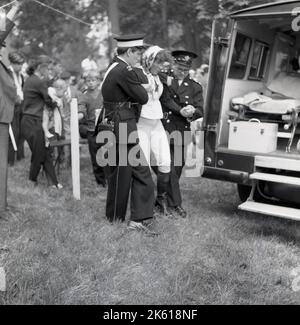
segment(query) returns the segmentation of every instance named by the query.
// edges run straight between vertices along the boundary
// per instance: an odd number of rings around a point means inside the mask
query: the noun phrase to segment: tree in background
[[[28,1],[23,7],[18,23],[18,27],[11,40],[11,45],[15,48],[20,49],[29,57],[41,54],[47,54],[61,61],[64,66],[70,71],[75,73],[80,71],[80,62],[91,52],[96,50],[93,44],[87,36],[90,31],[90,27],[80,23],[40,5],[33,1]],[[70,15],[77,17],[86,22],[91,24],[95,22],[99,24],[105,15],[97,15],[98,12],[105,12],[105,7],[100,6],[97,2],[97,11],[95,11],[95,6],[86,1],[78,0],[42,0],[42,2]]]
[[[146,42],[155,44],[172,49],[180,49],[184,48],[195,52],[200,56],[195,64],[208,63],[212,21],[215,16],[223,16],[229,12],[250,6],[272,1],[268,0],[181,0],[72,0],[41,0],[42,2],[81,19],[90,24],[94,24],[92,27],[79,23],[39,5],[31,0],[24,7],[18,23],[18,28],[12,40],[13,47],[21,49],[29,56],[44,53],[60,59],[67,69],[75,72],[80,70],[80,62],[91,52],[98,53],[100,44],[107,49],[107,56],[110,56],[114,45],[109,36],[108,30],[112,33],[132,33],[143,32],[147,34]],[[97,33],[106,33],[107,39],[96,37]],[[103,28],[107,19],[111,22],[110,28]]]
[[[208,62],[210,45],[212,21],[215,16],[224,15],[230,12],[241,9],[245,7],[265,3],[269,0],[237,0],[233,1],[229,0],[190,0],[186,1],[176,0],[140,0],[133,3],[129,0],[119,0],[120,22],[120,30],[125,33],[129,33],[139,31],[146,33],[148,42],[172,49],[187,49],[196,52],[199,56],[196,65],[204,62]]]

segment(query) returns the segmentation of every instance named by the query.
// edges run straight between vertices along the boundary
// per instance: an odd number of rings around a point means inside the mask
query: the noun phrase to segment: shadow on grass
[[[300,224],[297,222],[291,222],[293,221],[288,222],[283,220],[279,227],[278,222],[274,222],[272,219],[268,221],[272,226],[264,224],[258,227],[258,226],[249,227],[246,232],[257,236],[262,236],[266,238],[270,237],[271,238],[275,238],[279,241],[283,243],[293,245],[297,245],[300,249]]]

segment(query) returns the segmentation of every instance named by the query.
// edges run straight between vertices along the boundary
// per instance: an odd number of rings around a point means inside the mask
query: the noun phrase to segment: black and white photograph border
[[[232,0],[59,0],[0,0],[0,305],[102,305],[99,319],[135,322],[142,320],[200,320],[199,305],[298,305],[300,301],[300,118],[300,1]]]

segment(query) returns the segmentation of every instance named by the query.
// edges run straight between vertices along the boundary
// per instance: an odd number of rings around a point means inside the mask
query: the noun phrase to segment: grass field
[[[5,268],[7,279],[7,291],[0,294],[0,304],[211,304],[300,304],[300,293],[292,290],[293,281],[298,280],[290,272],[300,266],[300,223],[237,211],[238,198],[235,185],[198,178],[182,179],[184,205],[191,215],[185,220],[159,219],[161,235],[155,238],[146,237],[142,234],[128,231],[125,224],[109,225],[104,216],[106,190],[96,187],[91,171],[89,159],[84,147],[81,163],[82,201],[73,201],[71,187],[71,170],[63,170],[60,181],[66,186],[61,192],[47,187],[45,179],[41,178],[41,184],[36,188],[31,187],[27,180],[27,173],[29,168],[28,155],[25,163],[19,163],[9,170],[9,204],[17,207],[11,214],[0,220],[0,266]]]

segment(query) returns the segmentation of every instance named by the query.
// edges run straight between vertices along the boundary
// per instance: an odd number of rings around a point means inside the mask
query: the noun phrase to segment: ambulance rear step
[[[300,186],[300,178],[288,176],[279,175],[275,174],[271,174],[265,173],[255,172],[249,176],[250,179],[259,180],[270,182],[280,183],[294,185]]]
[[[282,218],[300,221],[300,209],[291,208],[282,206],[262,203],[253,201],[254,193],[257,187],[258,181],[272,182],[286,184],[294,185],[300,187],[300,178],[256,171],[248,177],[252,180],[252,189],[249,197],[247,201],[238,206],[240,210],[263,214],[269,215]],[[294,159],[279,158],[275,157],[263,156],[255,156],[255,168],[259,167],[284,170],[295,171],[300,171],[300,160]]]
[[[282,218],[289,219],[297,221],[300,221],[300,210],[298,209],[279,206],[261,203],[253,201],[246,201],[238,207],[241,210],[257,213],[269,215]]]

